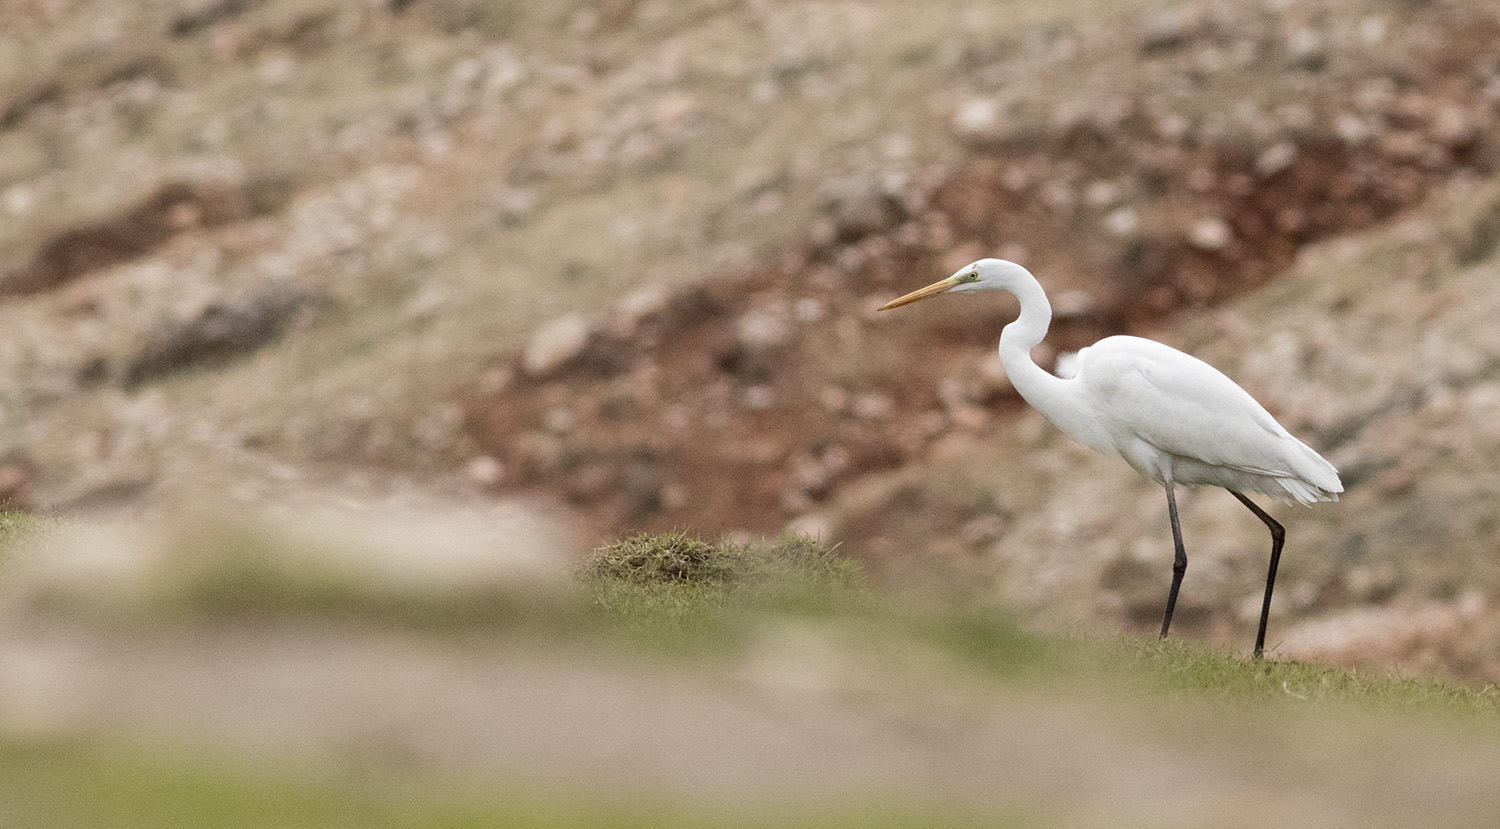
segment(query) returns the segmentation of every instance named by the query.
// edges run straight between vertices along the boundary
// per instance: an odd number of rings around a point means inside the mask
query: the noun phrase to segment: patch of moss
[[[599,549],[584,571],[588,577],[613,579],[636,584],[666,584],[719,583],[728,579],[742,555],[742,551],[721,545],[713,545],[679,532],[656,534],[637,534],[611,543]]]
[[[577,574],[587,604],[602,614],[612,627],[662,643],[702,644],[719,639],[734,639],[755,621],[753,617],[789,613],[829,613],[856,605],[869,597],[857,565],[821,542],[798,535],[746,543],[709,543],[678,532],[634,535],[603,546]]]

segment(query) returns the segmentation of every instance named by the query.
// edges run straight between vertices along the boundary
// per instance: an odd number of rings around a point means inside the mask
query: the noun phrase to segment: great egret
[[[1041,285],[1026,268],[1003,259],[981,259],[943,280],[889,302],[879,310],[887,310],[940,294],[1006,289],[1020,300],[1020,317],[1003,328],[998,352],[1010,381],[1023,398],[1072,439],[1093,449],[1117,453],[1142,476],[1164,486],[1175,548],[1173,575],[1160,635],[1166,638],[1187,563],[1175,501],[1174,485],[1225,487],[1271,530],[1272,548],[1254,655],[1262,656],[1274,583],[1285,535],[1283,526],[1242,493],[1247,490],[1263,493],[1282,503],[1334,501],[1343,490],[1336,468],[1292,435],[1243,389],[1209,364],[1164,344],[1132,336],[1110,336],[1077,353],[1075,374],[1067,379],[1052,375],[1032,362],[1030,349],[1042,342],[1053,314]]]

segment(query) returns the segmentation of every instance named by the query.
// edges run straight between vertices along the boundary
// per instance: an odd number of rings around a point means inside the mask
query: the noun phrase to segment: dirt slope
[[[1435,184],[1489,174],[1496,155],[1486,133],[1496,114],[1483,84],[1493,80],[1500,23],[1490,12],[1442,4],[1387,17],[1344,7],[1315,10],[1294,4],[1277,13],[1233,7],[1185,7],[1131,39],[1085,28],[1044,31],[1034,53],[976,52],[958,84],[971,91],[951,119],[969,149],[962,165],[913,177],[877,171],[832,183],[822,217],[805,240],[764,265],[718,274],[677,292],[638,292],[590,322],[568,318],[541,329],[531,348],[489,379],[467,410],[476,439],[499,461],[504,486],[557,491],[621,528],[690,525],[705,531],[772,530],[814,510],[845,482],[910,463],[945,434],[1006,429],[1019,406],[990,350],[1010,308],[1002,302],[956,303],[876,316],[881,301],[933,280],[982,255],[1006,254],[1033,267],[1056,297],[1059,315],[1048,349],[1076,349],[1106,334],[1153,331],[1165,317],[1253,290],[1284,271],[1306,243],[1364,228],[1421,203]]]
[[[1348,315],[1349,341],[1385,331],[1430,360],[1479,360],[1463,381],[1482,389],[1486,354],[1396,324],[1358,288],[1301,328],[1267,327],[1306,309],[1280,285],[1306,245],[1403,220],[1442,227],[1468,213],[1429,196],[1492,175],[1500,61],[1494,6],[1453,2],[1094,4],[690,3],[545,3],[513,8],[460,0],[351,4],[312,0],[122,4],[76,1],[8,5],[0,32],[0,498],[68,511],[122,507],[175,508],[210,493],[250,502],[331,490],[374,501],[533,499],[566,506],[594,537],[634,527],[692,526],[706,533],[795,527],[833,533],[895,583],[997,590],[1054,623],[1145,624],[1161,543],[1154,501],[1095,497],[1098,508],[1146,518],[1084,521],[1087,565],[1062,574],[1056,545],[1079,541],[1025,529],[1077,497],[1053,478],[1079,462],[1026,413],[989,356],[1005,305],[961,302],[874,317],[879,302],[987,253],[1022,259],[1044,277],[1060,315],[1044,359],[1118,330],[1151,333],[1211,356],[1347,468],[1352,495],[1319,541],[1297,524],[1293,543],[1381,547],[1421,515],[1481,513],[1480,465],[1455,466],[1423,440],[1462,446],[1473,423],[1456,418],[1354,440],[1391,412],[1416,411],[1438,385],[1394,351],[1367,371],[1405,373],[1404,385],[1373,387],[1293,361],[1283,388],[1234,351],[1233,327],[1196,335],[1173,320],[1248,295],[1245,327],[1298,354]],[[1358,628],[1425,619],[1398,651],[1467,676],[1488,676],[1496,656],[1468,632],[1491,604],[1484,519],[1466,517],[1412,539],[1436,565],[1419,568],[1391,549],[1291,571],[1285,595],[1313,653],[1346,653],[1337,608]],[[1186,611],[1183,631],[1240,635],[1258,547],[1193,569],[1218,584]],[[1430,266],[1438,283],[1480,272],[1494,251],[1494,221],[1479,214]],[[978,445],[1006,459],[955,493],[905,488]],[[1058,502],[1006,502],[996,491],[1057,492]],[[1442,291],[1412,282],[1408,303],[1428,307]],[[1352,237],[1350,258],[1378,248],[1380,235]],[[1359,488],[1388,493],[1363,507]]]

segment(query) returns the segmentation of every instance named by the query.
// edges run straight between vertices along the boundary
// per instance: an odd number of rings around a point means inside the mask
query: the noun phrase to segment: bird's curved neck
[[[1007,375],[1012,384],[1027,402],[1055,421],[1054,413],[1063,381],[1035,364],[1030,355],[1030,350],[1042,341],[1049,327],[1052,315],[1050,304],[1040,284],[1028,274],[1025,279],[1010,289],[1020,302],[1020,317],[1004,327],[999,346],[999,354]]]

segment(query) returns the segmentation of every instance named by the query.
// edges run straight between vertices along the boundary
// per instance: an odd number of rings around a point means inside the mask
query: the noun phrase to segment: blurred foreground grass
[[[509,636],[561,638],[654,653],[691,669],[730,664],[789,630],[812,631],[860,664],[920,666],[920,681],[935,691],[954,683],[1001,692],[1110,701],[1110,716],[1175,709],[1209,712],[1199,722],[1230,714],[1238,723],[1274,723],[1287,716],[1389,722],[1402,729],[1433,717],[1500,732],[1500,693],[1421,678],[1385,677],[1294,661],[1253,661],[1186,641],[1040,636],[1024,632],[996,607],[914,605],[870,587],[854,564],[819,542],[793,536],[750,543],[709,543],[678,533],[630,537],[608,545],[577,571],[569,588],[524,603],[509,600],[505,612],[477,609],[492,593],[461,590],[429,600],[372,600],[369,583],[342,583],[327,569],[274,565],[288,557],[259,550],[266,537],[231,532],[221,550],[184,571],[177,567],[173,590],[156,595],[181,604],[171,615],[174,624],[235,624],[249,614],[367,621],[440,633],[451,626]],[[188,759],[152,748],[97,740],[34,741],[6,734],[0,729],[0,826],[538,826],[966,826],[1035,825],[1035,815],[972,813],[962,806],[859,803],[832,808],[786,805],[753,815],[711,805],[612,799],[575,791],[520,788],[482,791],[428,781],[389,786],[366,778],[293,774],[222,758]],[[54,532],[59,522],[0,513],[0,556],[8,557],[18,536]],[[195,530],[191,547],[213,546],[210,538]],[[213,606],[218,601],[237,608],[228,618]]]
[[[1235,704],[1296,701],[1419,713],[1500,714],[1500,687],[1476,689],[1432,679],[1383,676],[1317,664],[1275,659],[1254,660],[1181,639],[1045,637],[1024,633],[1000,608],[979,606],[913,607],[869,588],[853,564],[815,540],[789,536],[758,544],[711,544],[677,533],[633,536],[605,547],[579,574],[586,600],[615,628],[628,631],[645,642],[673,649],[688,644],[719,649],[745,641],[754,626],[784,615],[855,625],[866,635],[894,646],[915,644],[938,651],[991,677],[1045,684],[1087,682],[1205,701]]]
[[[476,795],[440,787],[380,786],[369,782],[311,778],[214,759],[189,759],[132,748],[75,743],[42,745],[0,740],[0,826],[50,829],[164,827],[234,829],[422,827],[426,829],[517,827],[608,827],[622,829],[669,829],[699,826],[793,829],[821,827],[974,827],[1020,825],[989,814],[972,814],[960,809],[922,809],[905,805],[770,809],[756,816],[710,807],[662,804],[532,787]]]

